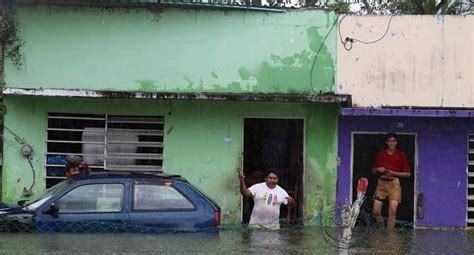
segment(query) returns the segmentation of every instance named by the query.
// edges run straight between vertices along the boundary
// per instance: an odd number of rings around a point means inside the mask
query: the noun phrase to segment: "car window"
[[[60,198],[56,203],[59,209],[59,213],[79,213],[102,212],[120,212],[122,208],[124,193],[124,186],[121,184],[92,184],[80,186],[72,190]]]
[[[153,184],[134,184],[134,201],[133,206],[134,210],[158,210],[163,211],[186,210],[191,210],[195,209],[194,205],[184,196],[178,191],[173,187],[169,185]]]
[[[66,180],[64,180],[52,187],[51,187],[43,192],[34,194],[31,198],[28,199],[24,205],[26,207],[30,205],[34,204],[40,201],[43,201],[44,203],[45,199],[43,198],[48,198],[52,196],[55,192],[70,184],[72,180],[68,179]]]

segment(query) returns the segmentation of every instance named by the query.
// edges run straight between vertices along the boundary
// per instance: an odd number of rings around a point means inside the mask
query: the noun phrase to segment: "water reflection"
[[[455,231],[451,230],[419,230],[414,233],[413,243],[416,243],[413,248],[415,253],[418,252],[426,252],[436,253],[440,251],[445,251],[450,254],[473,254],[474,250],[474,243],[472,243],[474,236],[474,232],[470,231],[467,232],[459,230]],[[471,242],[468,241],[469,238]]]
[[[469,244],[474,242],[474,232],[459,230],[402,230],[388,231],[383,228],[373,230],[352,244],[348,250],[342,250],[325,236],[329,231],[315,227],[305,227],[275,231],[253,230],[245,228],[236,227],[224,229],[219,233],[156,234],[152,235],[142,234],[40,234],[0,233],[0,253],[11,254],[33,254],[50,253],[61,254],[80,253],[133,254],[150,253],[173,254],[202,254],[243,253],[276,254],[340,254],[365,253],[416,254],[436,253],[455,254],[474,254],[474,246]]]
[[[370,237],[359,243],[358,245],[365,248],[367,251],[376,252],[384,251],[393,254],[403,254],[407,253],[410,249],[411,242],[405,242],[403,240],[404,236],[407,241],[408,241],[412,238],[408,237],[411,235],[412,231],[401,230],[388,230],[384,228],[379,228],[370,233]]]

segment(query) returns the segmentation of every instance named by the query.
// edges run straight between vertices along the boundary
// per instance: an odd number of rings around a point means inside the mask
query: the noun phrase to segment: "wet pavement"
[[[146,253],[175,254],[238,254],[242,253],[265,254],[372,254],[376,253],[401,254],[474,254],[474,231],[456,230],[411,230],[403,229],[389,232],[384,229],[372,229],[368,231],[360,231],[354,234],[354,241],[348,250],[338,248],[336,229],[327,229],[315,227],[305,227],[297,229],[285,229],[278,231],[272,231],[252,230],[236,227],[223,229],[218,233],[178,233],[146,235],[142,234],[63,234],[0,233],[0,254],[72,254],[142,254]]]

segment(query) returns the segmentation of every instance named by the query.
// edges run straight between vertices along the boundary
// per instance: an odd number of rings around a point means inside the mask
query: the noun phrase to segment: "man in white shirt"
[[[294,199],[288,195],[286,191],[278,185],[278,175],[274,172],[270,171],[265,176],[265,182],[255,184],[249,188],[246,187],[244,174],[239,171],[240,187],[241,194],[244,196],[252,197],[254,201],[254,208],[253,208],[250,220],[249,225],[256,227],[261,227],[271,229],[279,229],[279,221],[280,205],[283,204],[290,206],[294,206],[296,203]]]

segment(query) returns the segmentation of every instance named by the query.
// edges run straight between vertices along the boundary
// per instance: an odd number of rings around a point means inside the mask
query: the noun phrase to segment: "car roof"
[[[140,179],[144,178],[149,179],[167,179],[180,180],[184,181],[186,180],[179,175],[167,174],[160,172],[151,172],[129,171],[131,172],[125,171],[94,171],[87,175],[82,175],[72,178],[75,180],[98,179],[122,178],[133,179]]]

